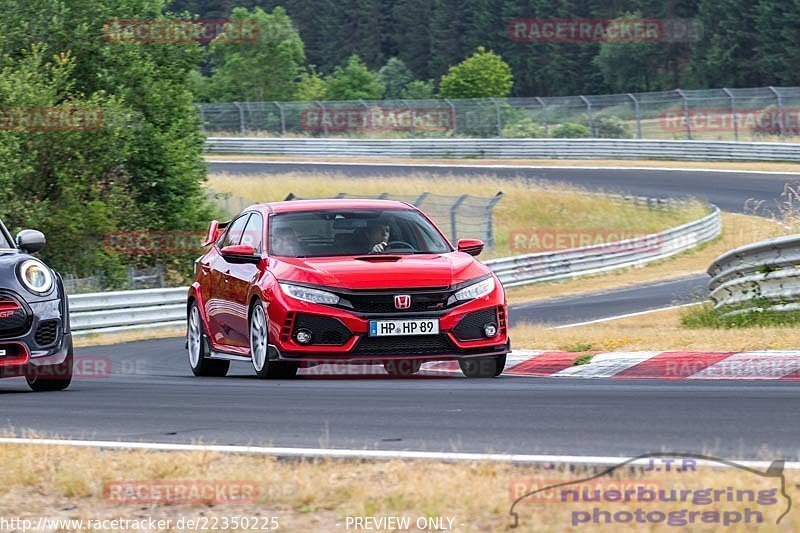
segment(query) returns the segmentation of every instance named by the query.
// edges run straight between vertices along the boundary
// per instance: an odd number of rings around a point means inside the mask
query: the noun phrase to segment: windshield
[[[415,210],[324,210],[281,214],[273,215],[270,220],[270,254],[285,257],[315,257],[378,254],[437,254],[451,252],[452,248],[431,223]]]

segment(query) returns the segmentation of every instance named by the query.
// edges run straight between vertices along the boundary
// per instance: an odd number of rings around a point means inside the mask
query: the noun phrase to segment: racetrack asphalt
[[[104,362],[111,371],[76,380],[67,392],[34,394],[21,379],[0,380],[0,429],[28,428],[40,435],[91,439],[314,447],[630,456],[655,451],[707,453],[728,458],[800,458],[800,428],[790,420],[800,405],[795,383],[768,381],[675,381],[502,377],[492,380],[469,380],[458,377],[425,377],[406,379],[370,376],[366,379],[304,377],[288,381],[259,381],[246,364],[234,364],[228,378],[194,378],[189,370],[182,339],[163,339],[76,350],[79,360]],[[498,171],[497,175],[566,181],[594,188],[652,196],[697,196],[713,202],[725,210],[742,212],[748,197],[774,202],[791,176],[625,170],[582,170],[515,169]],[[560,324],[640,311],[643,296],[648,306],[670,305],[703,296],[704,276],[513,307],[511,321],[530,320]],[[212,171],[259,173],[295,171],[334,172],[356,176],[419,173],[414,167],[289,168],[272,164],[239,165],[211,164]],[[433,174],[487,175],[488,171],[457,168],[449,171],[424,170]]]
[[[0,380],[0,429],[31,428],[37,435],[106,440],[229,444],[398,450],[535,453],[575,455],[629,456],[652,451],[704,452],[728,458],[752,459],[781,457],[800,459],[800,427],[790,422],[800,403],[795,383],[771,382],[588,380],[501,377],[493,380],[470,380],[460,377],[427,377],[404,379],[371,376],[365,379],[304,377],[289,381],[260,381],[245,363],[234,364],[229,378],[198,378],[191,376],[181,338],[77,349],[78,360],[105,360],[112,371],[76,380],[66,392],[30,394],[23,379]]]

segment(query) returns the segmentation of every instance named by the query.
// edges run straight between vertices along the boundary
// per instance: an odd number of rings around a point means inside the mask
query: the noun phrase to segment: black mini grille
[[[306,329],[312,333],[312,340],[310,344],[319,345],[333,345],[340,346],[346,343],[352,335],[349,329],[337,319],[315,315],[303,314],[298,314],[294,323],[294,334],[300,329]]]
[[[359,355],[436,355],[455,352],[454,348],[445,335],[437,335],[433,336],[408,336],[386,337],[363,337],[354,350],[352,354]]]
[[[483,327],[488,323],[494,323],[497,327],[498,323],[497,311],[495,307],[473,312],[466,315],[458,324],[454,329],[453,332],[458,339],[463,341],[470,340],[484,339]]]
[[[385,314],[419,312],[440,311],[446,309],[448,299],[453,291],[445,290],[422,292],[405,291],[399,289],[391,291],[369,292],[360,293],[356,292],[339,295],[353,306],[349,309],[358,313],[373,314]],[[407,309],[397,309],[394,297],[398,295],[409,295],[411,299],[411,306]]]
[[[32,317],[29,315],[26,307],[17,297],[7,292],[0,292],[0,336],[5,337],[13,337],[21,335],[28,331]]]
[[[56,342],[58,335],[58,320],[48,320],[40,323],[36,330],[34,338],[36,343],[41,347],[50,346]]]

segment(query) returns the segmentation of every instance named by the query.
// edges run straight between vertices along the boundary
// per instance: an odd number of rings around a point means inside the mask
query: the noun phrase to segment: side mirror
[[[26,229],[19,232],[16,237],[16,243],[18,248],[27,253],[34,254],[40,251],[45,247],[46,241],[45,235],[39,231],[30,229]]]
[[[484,246],[484,242],[478,239],[460,239],[457,243],[457,247],[458,251],[466,253],[473,256],[477,256],[481,254],[483,250]]]
[[[241,244],[239,245],[233,245],[225,247],[220,250],[221,255],[232,262],[236,262],[249,263],[247,262],[257,263],[261,258],[256,252],[253,245]]]

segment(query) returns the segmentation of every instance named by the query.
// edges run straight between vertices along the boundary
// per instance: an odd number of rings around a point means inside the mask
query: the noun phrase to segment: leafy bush
[[[593,124],[595,132],[595,136],[601,138],[633,138],[628,124],[618,117],[613,115],[599,116],[593,117]],[[589,125],[588,116],[583,124],[588,127]]]
[[[441,78],[440,87],[440,97],[454,99],[504,97],[508,96],[513,86],[513,77],[510,66],[498,55],[479,46],[475,53],[461,63],[450,68],[448,72]]]
[[[503,131],[504,137],[511,138],[541,138],[545,136],[544,128],[533,120],[528,117],[522,117],[509,124],[505,125]]]
[[[588,138],[591,136],[589,128],[583,124],[567,122],[560,125],[553,130],[552,137],[557,138]]]

